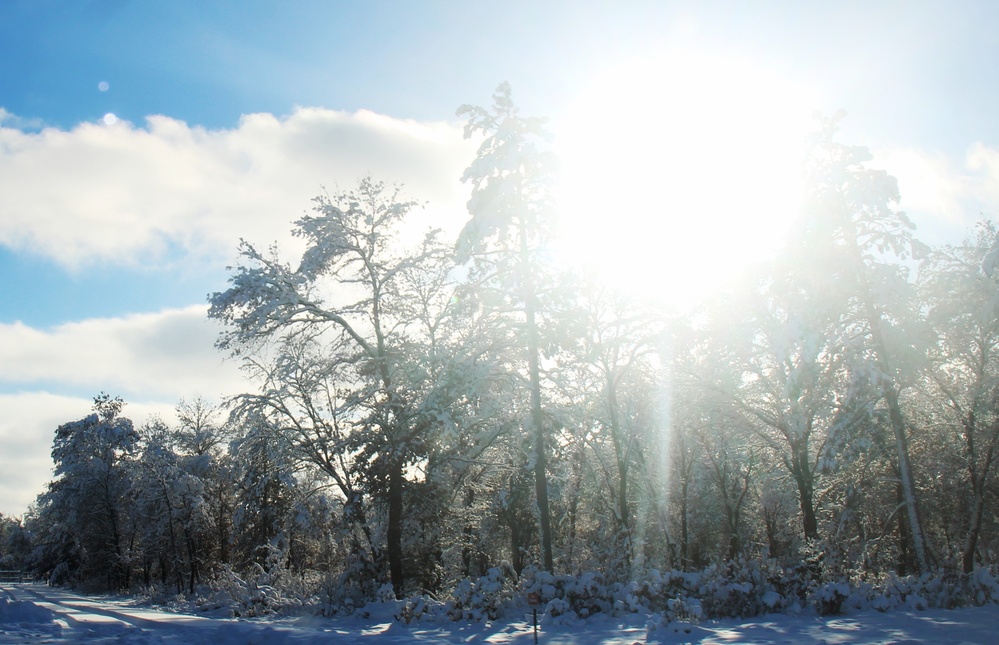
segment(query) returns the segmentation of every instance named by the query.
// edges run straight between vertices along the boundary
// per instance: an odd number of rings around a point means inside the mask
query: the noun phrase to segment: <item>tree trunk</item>
[[[186,544],[188,553],[189,567],[189,594],[193,595],[195,592],[195,584],[197,576],[197,559],[195,553],[196,551],[193,539],[187,529],[185,529],[186,534]]]
[[[972,509],[969,520],[969,526],[964,549],[962,560],[963,571],[969,574],[973,572],[974,568],[975,553],[980,535],[983,513],[983,508],[984,500],[981,490],[975,490]]]
[[[469,578],[473,577],[472,564],[472,554],[473,550],[472,545],[475,540],[475,531],[471,520],[466,520],[462,530],[463,543],[462,548],[462,577]],[[466,489],[464,499],[464,505],[466,514],[470,514],[474,501],[474,487],[470,485]],[[477,570],[475,576],[482,575]]]
[[[903,488],[900,480],[896,485],[897,516],[896,520],[898,529],[898,560],[896,568],[896,572],[900,575],[906,575],[914,569],[911,534],[905,512],[899,512],[905,507]]]
[[[512,565],[518,577],[524,569],[523,556],[523,543],[520,528],[520,524],[515,520],[510,522],[511,555]]]
[[[801,447],[795,446],[793,455],[792,472],[798,491],[800,508],[802,516],[804,538],[806,542],[817,540],[818,536],[817,521],[814,509],[814,483],[810,473],[807,445]]]
[[[901,490],[912,546],[917,565],[921,573],[929,570],[930,560],[924,532],[920,519],[914,481],[912,473],[905,426],[898,399],[898,393],[893,383],[885,389],[885,398],[889,407],[889,415],[895,439]]]
[[[397,598],[401,600],[404,596],[404,577],[402,539],[403,491],[404,474],[401,462],[395,461],[390,465],[389,484],[389,504],[387,535],[387,547],[391,581]]]
[[[681,487],[681,506],[680,510],[681,520],[680,566],[682,570],[687,570],[689,559],[689,549],[688,545],[689,541],[688,532],[688,499],[689,483],[685,477]]]
[[[547,453],[544,430],[542,402],[541,402],[539,332],[536,319],[536,300],[531,272],[531,265],[527,256],[528,252],[526,230],[521,226],[521,266],[523,285],[528,347],[528,361],[530,385],[531,419],[531,427],[534,437],[535,460],[534,467],[536,498],[538,506],[544,567],[547,572],[554,572],[551,521],[547,481]]]
[[[630,511],[628,496],[628,456],[621,433],[616,392],[616,385],[613,377],[608,369],[607,384],[607,400],[611,434],[618,472],[618,487],[616,503],[616,519],[618,523],[619,543],[624,550],[623,556],[627,575],[630,571],[632,560],[632,550]]]
[[[969,515],[962,560],[962,565],[964,573],[973,573],[975,556],[980,537],[984,514],[985,493],[990,472],[994,464],[997,444],[999,444],[999,425],[993,423],[990,429],[990,435],[980,471],[977,463],[979,451],[977,447],[976,437],[979,430],[973,406],[965,423],[965,445],[969,483],[972,490],[972,507]],[[978,379],[980,384],[983,379],[985,358],[983,357]]]
[[[853,241],[854,260],[860,272],[859,294],[862,299],[863,314],[870,330],[876,365],[882,373],[885,382],[881,386],[889,411],[889,417],[895,441],[901,490],[913,551],[920,572],[927,572],[930,566],[929,548],[920,518],[913,474],[911,466],[905,421],[900,407],[898,381],[892,366],[884,331],[884,320],[876,305],[871,284],[866,272],[866,265],[855,228],[850,228],[847,239]]]

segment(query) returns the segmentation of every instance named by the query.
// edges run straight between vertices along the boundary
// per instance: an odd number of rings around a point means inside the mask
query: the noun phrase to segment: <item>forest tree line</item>
[[[211,295],[209,316],[225,325],[218,348],[242,365],[253,388],[218,407],[201,398],[179,402],[175,419],[153,419],[135,428],[121,399],[101,393],[90,416],[58,427],[52,449],[56,477],[24,518],[0,518],[0,568],[24,568],[43,578],[111,589],[158,585],[184,593],[226,572],[293,576],[358,603],[374,597],[387,581],[397,595],[440,594],[505,562],[517,574],[529,566],[560,573],[599,572],[609,583],[640,579],[654,569],[692,571],[719,562],[753,559],[867,576],[952,570],[968,573],[997,561],[996,454],[999,441],[999,265],[996,224],[983,220],[963,244],[931,247],[916,240],[891,175],[871,168],[868,150],[836,141],[836,118],[821,121],[806,164],[806,198],[785,249],[684,313],[667,312],[552,262],[554,162],[541,119],[521,116],[502,85],[490,110],[466,105],[467,136],[482,137],[479,153],[462,178],[471,188],[468,222],[455,243],[436,231],[413,237],[405,222],[420,204],[371,178],[340,194],[322,194],[292,229],[306,250],[293,263],[244,241],[227,290]],[[684,276],[661,275],[662,289]]]

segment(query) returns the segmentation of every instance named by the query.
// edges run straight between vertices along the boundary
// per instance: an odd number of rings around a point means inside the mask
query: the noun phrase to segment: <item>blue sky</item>
[[[156,412],[168,419],[179,398],[201,395],[216,401],[246,386],[211,346],[217,330],[203,319],[207,293],[222,289],[238,238],[287,245],[287,230],[322,187],[348,187],[363,175],[405,183],[412,196],[429,201],[424,223],[461,222],[464,190],[458,179],[475,148],[463,140],[455,109],[464,102],[487,105],[498,82],[508,80],[524,113],[548,115],[574,181],[566,180],[579,232],[569,246],[600,245],[603,263],[668,284],[678,272],[707,276],[718,255],[745,261],[776,246],[793,205],[789,176],[765,170],[794,158],[794,138],[812,110],[848,110],[843,138],[872,148],[879,163],[899,178],[903,204],[930,243],[957,242],[981,214],[994,217],[999,200],[999,9],[991,2],[538,2],[102,1],[4,0],[0,5],[0,399],[7,413],[0,423],[0,513],[21,514],[49,477],[48,452],[56,425],[85,415],[100,390],[123,396],[136,423]]]

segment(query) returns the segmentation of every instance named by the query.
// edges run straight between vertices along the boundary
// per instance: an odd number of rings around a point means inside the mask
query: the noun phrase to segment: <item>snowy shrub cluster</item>
[[[196,602],[202,610],[213,610],[227,607],[234,617],[256,617],[279,613],[286,613],[293,608],[302,606],[303,598],[283,584],[281,578],[260,571],[258,576],[242,578],[230,569],[225,569],[213,585],[208,593],[200,596]]]
[[[739,560],[711,566],[702,572],[697,594],[701,601],[705,614],[711,617],[749,617],[772,611],[784,604],[783,597],[768,584],[768,577],[765,570],[766,563],[750,560]]]
[[[940,608],[949,609],[965,606],[978,606],[990,603],[999,603],[999,582],[996,578],[996,572],[987,568],[978,568],[970,575],[946,569],[936,574],[926,574],[919,576],[889,576],[883,584],[869,591],[868,605],[882,612],[895,609],[924,610],[930,608]]]
[[[797,614],[808,610],[824,616],[872,608],[882,611],[897,608],[919,609],[999,602],[999,584],[991,571],[982,568],[970,576],[952,572],[918,577],[891,577],[878,584],[853,581],[842,571],[806,565],[783,569],[773,561],[741,560],[713,565],[699,572],[649,570],[640,582],[605,584],[599,572],[556,576],[529,565],[518,579],[512,571],[496,568],[477,580],[459,580],[444,608],[450,620],[489,621],[523,611],[529,594],[538,594],[543,625],[569,624],[599,614],[618,616],[634,614],[650,616],[650,625],[689,624],[705,619],[746,618],[769,613]],[[434,617],[441,604],[425,599],[415,599],[399,614],[404,621]]]
[[[548,624],[565,624],[600,613],[609,614],[613,612],[620,585],[607,586],[600,572],[585,572],[577,576],[564,575],[556,576],[529,565],[522,573],[518,587],[521,598],[527,598],[530,593],[538,594],[543,612],[543,623]]]
[[[448,606],[427,596],[423,595],[399,601],[399,606],[394,614],[395,620],[408,624],[416,621],[429,622],[435,622],[443,619],[448,610]]]
[[[836,615],[841,613],[845,602],[851,597],[851,589],[846,583],[840,582],[827,582],[817,586],[811,595],[812,603],[819,614],[823,616]]]
[[[616,607],[617,613],[628,613],[651,614],[665,617],[668,620],[695,620],[701,617],[703,609],[698,599],[694,595],[700,575],[695,573],[687,573],[675,571],[661,573],[653,568],[642,582],[630,582],[619,591]]]
[[[650,630],[689,626],[708,619],[747,618],[763,614],[812,612],[823,616],[863,610],[918,610],[999,603],[999,582],[996,569],[980,568],[970,575],[952,569],[922,576],[889,576],[873,582],[839,567],[823,567],[807,562],[785,569],[772,560],[763,561],[747,559],[716,564],[696,572],[647,570],[640,580],[608,584],[599,572],[588,571],[575,575],[554,575],[530,565],[518,576],[507,562],[478,578],[459,580],[446,598],[440,599],[424,594],[398,600],[391,584],[385,583],[355,604],[351,594],[330,589],[343,579],[331,574],[310,589],[305,577],[292,575],[274,562],[271,571],[259,566],[245,578],[226,568],[188,601],[203,611],[225,610],[232,616],[252,617],[307,611],[328,616],[336,614],[405,623],[449,621],[488,622],[524,615],[530,593],[539,595],[538,615],[544,625],[571,625],[596,615],[620,617],[629,615],[646,616]],[[167,604],[184,603],[183,595],[151,600]]]
[[[460,580],[452,592],[447,611],[452,620],[459,621],[464,620],[478,622],[497,619],[502,616],[505,608],[511,603],[515,589],[516,575],[510,566],[505,563],[499,567],[490,568],[486,574],[474,581],[467,579]]]

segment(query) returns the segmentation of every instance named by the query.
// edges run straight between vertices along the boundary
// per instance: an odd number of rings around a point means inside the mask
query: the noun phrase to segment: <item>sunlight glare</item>
[[[800,170],[814,106],[801,88],[745,61],[691,50],[632,60],[608,67],[592,78],[554,129],[561,167],[558,191],[562,233],[559,251],[567,260],[652,300],[685,306],[753,261],[777,251],[800,198]]]

